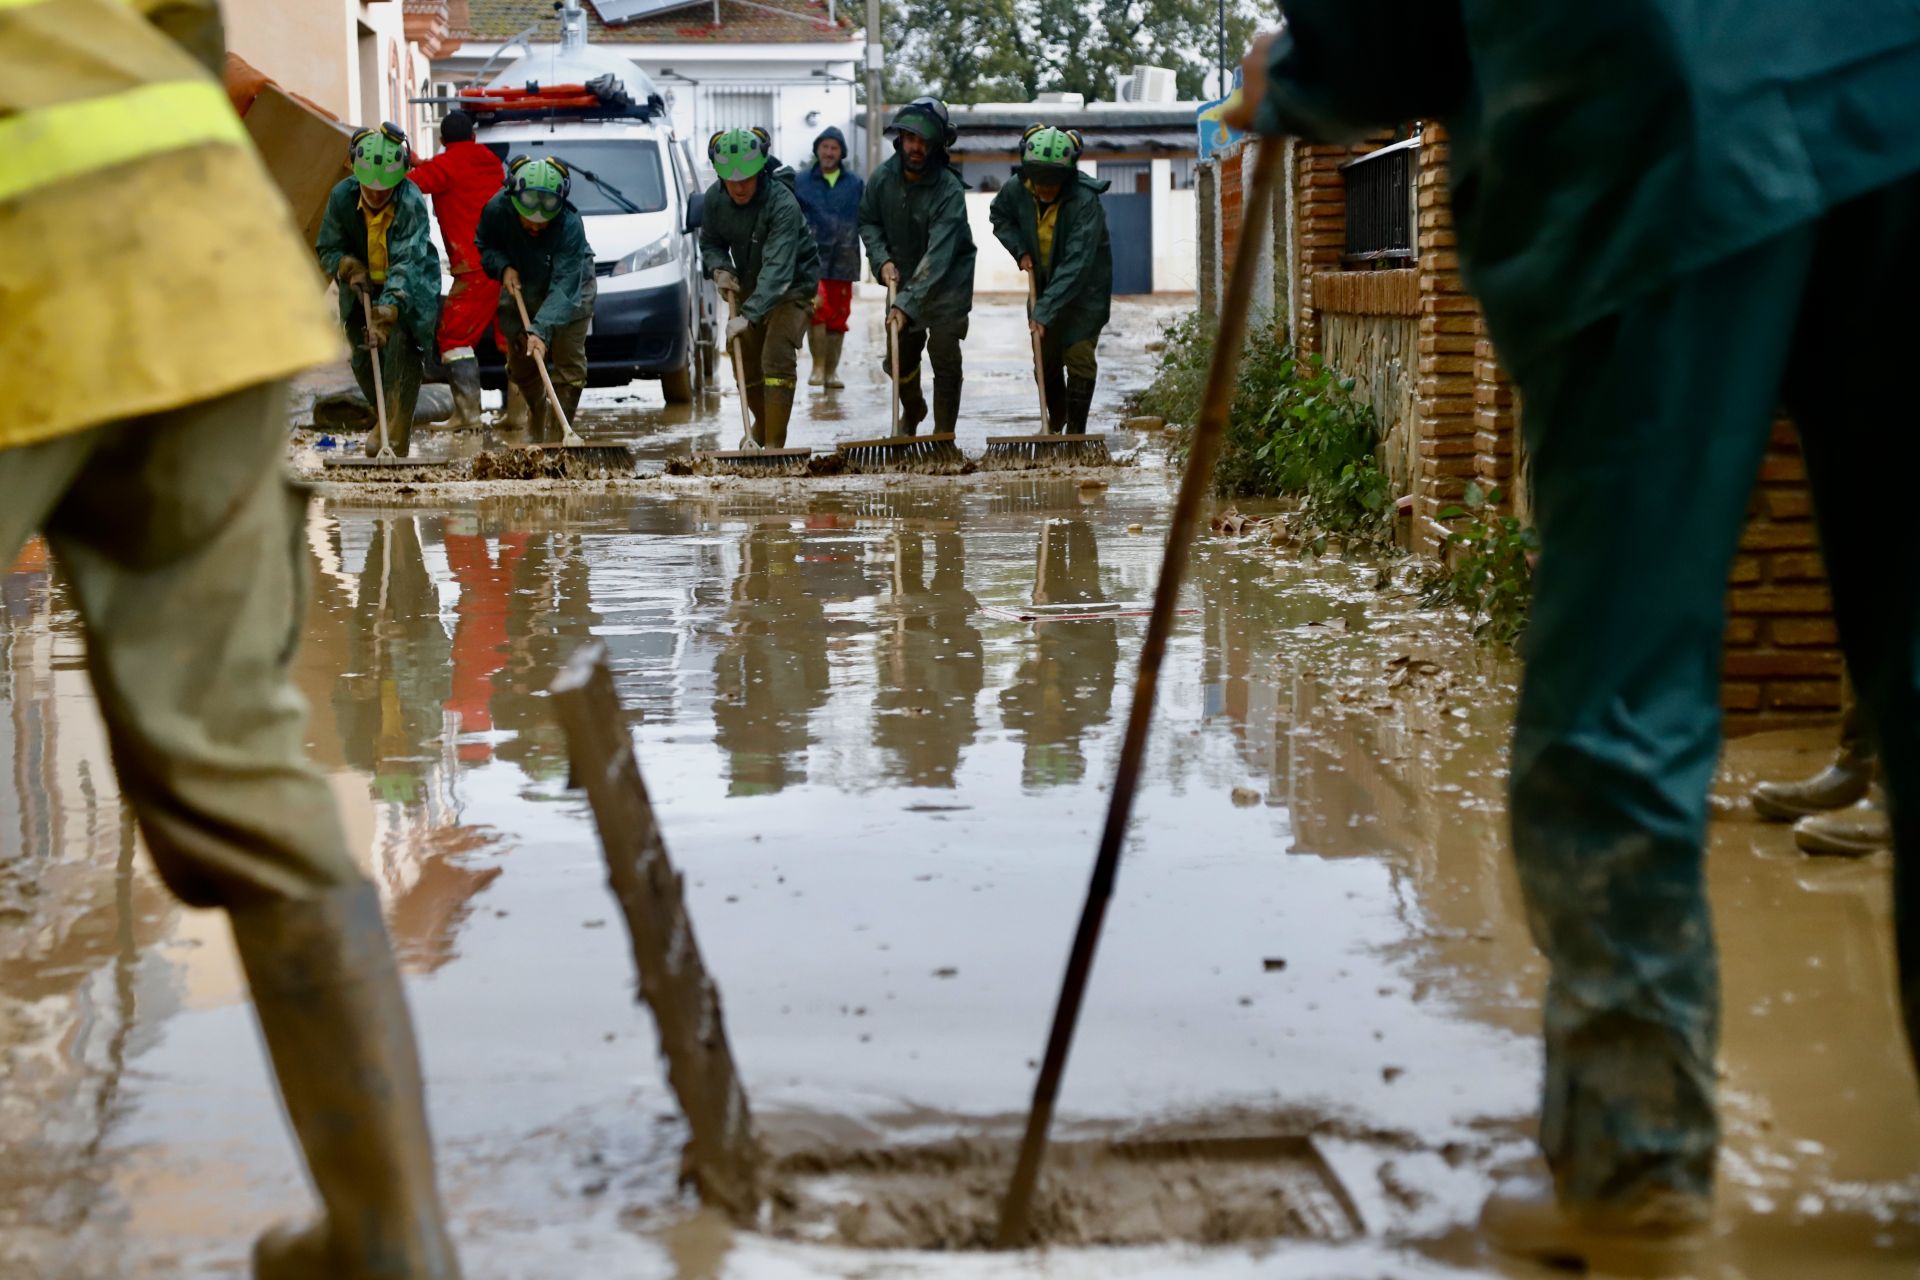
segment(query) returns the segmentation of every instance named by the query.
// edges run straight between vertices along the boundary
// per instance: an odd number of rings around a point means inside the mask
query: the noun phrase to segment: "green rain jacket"
[[[906,181],[902,157],[897,153],[880,166],[869,179],[859,207],[860,234],[876,279],[886,262],[893,261],[903,277],[895,304],[918,326],[954,324],[970,314],[976,253],[967,218],[964,184],[947,164],[935,164],[918,183]]]
[[[1016,260],[1031,254],[1035,260],[1038,297],[1032,316],[1062,348],[1099,335],[1111,316],[1112,258],[1108,230],[1100,196],[1111,184],[1080,172],[1063,188],[1049,261],[1040,260],[1037,204],[1015,169],[1016,180],[1000,188],[989,208],[995,236]]]
[[[1868,0],[1812,5],[1795,0],[1620,0],[1606,5],[1542,4],[1531,0],[1286,0],[1288,28],[1274,44],[1268,93],[1256,120],[1259,131],[1334,142],[1412,118],[1441,118],[1452,132],[1451,179],[1456,226],[1468,286],[1481,298],[1504,356],[1516,365],[1640,296],[1819,216],[1834,206],[1920,169],[1920,7],[1911,0]]]
[[[389,270],[373,300],[375,305],[395,305],[401,326],[412,335],[422,352],[434,352],[440,307],[440,260],[429,234],[431,215],[425,198],[409,183],[402,182],[393,192],[398,208],[387,234]],[[330,194],[315,245],[320,267],[331,279],[345,255],[369,263],[367,227],[359,207],[360,184],[351,176],[337,183]],[[339,289],[339,312],[343,324],[363,316],[361,304],[353,289]]]
[[[476,239],[484,272],[498,281],[509,266],[518,271],[533,333],[550,343],[555,329],[593,315],[597,292],[592,251],[585,235],[583,218],[569,202],[538,237],[526,232],[506,190],[490,199],[481,212]],[[511,339],[522,334],[519,313],[512,297],[502,290],[499,321],[504,334]]]
[[[794,192],[795,172],[770,158],[752,199],[745,205],[736,205],[720,180],[713,183],[704,195],[699,238],[703,269],[709,278],[717,270],[729,270],[737,276],[745,296],[740,313],[757,325],[781,302],[812,302],[816,294],[820,269],[817,244]]]

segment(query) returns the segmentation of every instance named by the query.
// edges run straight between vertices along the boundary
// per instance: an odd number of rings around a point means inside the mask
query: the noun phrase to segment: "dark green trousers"
[[[381,349],[382,387],[384,391],[388,442],[396,456],[409,456],[413,418],[424,376],[425,357],[408,329],[396,324]],[[372,352],[368,348],[365,324],[357,313],[346,327],[350,346],[350,367],[370,409],[375,407]],[[364,451],[369,457],[377,453],[379,428],[377,418],[368,433]]]
[[[1905,386],[1920,346],[1920,262],[1911,248],[1920,224],[1920,182],[1910,178],[1650,294],[1515,372],[1522,393],[1541,546],[1510,780],[1512,838],[1534,938],[1552,965],[1545,1010],[1546,1075],[1540,1140],[1565,1202],[1622,1202],[1652,1188],[1709,1194],[1718,1142],[1714,1081],[1719,1019],[1717,960],[1702,872],[1708,793],[1720,745],[1719,689],[1726,588],[1772,419],[1784,401],[1802,435],[1848,665],[1880,738],[1897,848],[1895,891],[1904,1010],[1911,1038],[1920,988],[1920,882],[1911,859],[1920,851],[1920,569],[1911,553],[1912,478],[1920,472],[1920,426]]]

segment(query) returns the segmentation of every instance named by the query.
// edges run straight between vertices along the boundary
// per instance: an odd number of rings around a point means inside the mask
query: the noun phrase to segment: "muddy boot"
[[[1066,386],[1066,413],[1065,430],[1067,434],[1085,435],[1095,390],[1095,381],[1069,375]]]
[[[794,400],[794,390],[790,386],[766,388],[763,399],[765,417],[763,443],[766,448],[777,449],[786,447],[787,432]]]
[[[811,365],[811,371],[808,384],[811,387],[825,387],[827,375],[825,352],[826,348],[826,330],[823,324],[815,324],[810,327],[808,342]]]
[[[584,391],[585,387],[560,384],[555,387],[555,392],[565,416],[566,421],[577,435],[580,430],[578,419],[578,407]],[[564,439],[564,432],[556,418],[552,430],[556,441]]]
[[[934,432],[940,434],[952,434],[956,429],[961,397],[961,384],[956,380],[936,379],[933,412]]]
[[[1843,751],[1828,768],[1809,778],[1791,782],[1761,782],[1749,794],[1753,810],[1764,820],[1779,822],[1793,822],[1818,814],[1846,808],[1857,803],[1867,795],[1874,773],[1871,758],[1854,751]]]
[[[828,389],[842,389],[845,385],[837,371],[841,358],[846,334],[828,331],[823,336],[823,351],[825,358],[824,386]]]
[[[253,1253],[257,1280],[458,1280],[460,1273],[439,1198],[413,1031],[374,887],[363,882],[304,900],[284,900],[232,910],[233,933],[286,1110],[325,1212],[319,1221],[303,1228],[277,1227],[259,1239]]]
[[[746,394],[750,418],[747,441],[741,447],[766,447],[767,436],[766,431],[766,395],[764,384],[753,388]]]
[[[1593,1206],[1577,1211],[1559,1205],[1549,1182],[1535,1178],[1505,1185],[1490,1196],[1480,1217],[1480,1229],[1498,1251],[1551,1267],[1584,1269],[1589,1273],[1628,1277],[1680,1277],[1694,1274],[1709,1238],[1710,1204],[1698,1197],[1672,1192],[1652,1193],[1633,1206],[1609,1207]]]
[[[448,430],[476,429],[483,425],[481,405],[481,385],[478,359],[469,356],[448,361],[448,383],[453,401],[453,414],[447,425]]]
[[[531,425],[528,404],[518,385],[509,380],[506,387],[503,418],[501,424],[504,429],[512,431],[527,431]]]
[[[918,426],[927,416],[928,408],[922,389],[921,371],[917,369],[900,381],[900,418],[898,429],[900,435],[909,436],[916,434]]]
[[[1798,820],[1793,829],[1795,843],[1805,853],[1816,856],[1863,857],[1892,847],[1892,831],[1883,798],[1875,788],[1866,800],[1844,811],[1811,815]]]

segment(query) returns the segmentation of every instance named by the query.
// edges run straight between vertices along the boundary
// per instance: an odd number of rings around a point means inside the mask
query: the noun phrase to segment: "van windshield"
[[[523,153],[536,159],[550,156],[558,158],[576,170],[569,199],[583,216],[632,213],[577,171],[588,170],[619,191],[641,213],[659,212],[668,208],[661,156],[656,142],[641,140],[585,140],[556,137],[487,143],[506,162]]]

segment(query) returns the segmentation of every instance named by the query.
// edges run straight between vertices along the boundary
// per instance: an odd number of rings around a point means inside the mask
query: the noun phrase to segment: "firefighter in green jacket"
[[[439,314],[440,261],[429,235],[430,211],[422,194],[404,179],[412,157],[405,134],[392,124],[357,130],[350,142],[352,176],[338,182],[329,197],[315,247],[321,268],[338,282],[340,316],[349,340],[351,368],[369,404],[375,401],[372,349],[379,349],[389,442],[396,455],[406,456],[427,353],[434,350]],[[364,450],[371,456],[378,451],[378,426],[368,436]],[[372,298],[372,328],[369,332],[363,296]]]
[[[730,302],[732,312],[725,334],[728,345],[739,343],[746,384],[739,389],[751,409],[754,446],[784,448],[797,384],[797,354],[809,331],[819,275],[819,251],[793,189],[794,173],[769,156],[769,137],[763,130],[742,128],[716,134],[709,140],[708,155],[718,177],[704,196],[700,240],[703,269]]]
[[[503,284],[497,322],[508,348],[508,376],[528,407],[528,438],[531,443],[557,443],[563,435],[553,416],[539,366],[547,363],[556,395],[569,423],[573,422],[589,373],[586,343],[597,297],[593,259],[581,216],[569,201],[571,172],[560,158],[520,155],[510,161],[506,187],[483,207],[476,235],[483,271]],[[525,306],[531,328],[522,325],[516,290]]]
[[[1246,98],[1261,132],[1343,140],[1406,119],[1442,119],[1449,131],[1455,223],[1463,269],[1522,396],[1540,548],[1509,780],[1513,845],[1532,930],[1549,963],[1541,1142],[1554,1182],[1509,1188],[1490,1199],[1482,1223],[1502,1249],[1636,1273],[1685,1271],[1707,1232],[1716,1154],[1717,961],[1702,867],[1708,793],[1720,747],[1719,681],[1726,587],[1775,410],[1784,401],[1801,433],[1847,663],[1874,718],[1893,823],[1898,955],[1909,1040],[1920,1023],[1920,575],[1886,558],[1904,544],[1920,443],[1895,384],[1920,342],[1920,262],[1911,251],[1920,190],[1920,11],[1907,0],[1872,0],[1816,11],[1792,0],[1748,0],[1731,23],[1720,8],[1676,0],[1545,6],[1514,0],[1287,0],[1287,27],[1248,57]]]
[[[870,177],[859,207],[860,234],[875,276],[898,290],[887,324],[899,331],[901,431],[911,435],[928,411],[919,369],[922,351],[928,352],[934,375],[934,430],[952,433],[958,420],[963,372],[961,344],[966,336],[972,300],[975,251],[965,207],[965,187],[949,163],[948,150],[955,138],[944,104],[925,96],[903,107],[888,129],[896,152]]]
[[[1024,271],[1033,275],[1037,296],[1028,319],[1041,344],[1042,374],[1049,431],[1085,434],[1097,375],[1096,349],[1099,336],[1110,316],[1112,283],[1111,247],[1100,195],[1111,185],[1077,171],[1082,144],[1075,132],[1036,124],[1025,133],[1017,182],[1003,186],[989,207],[995,235]]]

